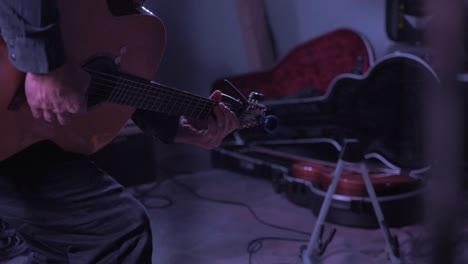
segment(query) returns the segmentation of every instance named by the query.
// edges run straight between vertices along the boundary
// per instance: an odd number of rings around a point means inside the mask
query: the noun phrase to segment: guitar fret
[[[139,104],[140,100],[138,93],[137,94],[134,90],[130,90],[129,88],[128,92],[128,96],[130,104],[130,105],[137,106]]]
[[[178,101],[178,98],[174,96],[172,92],[169,92],[169,94],[170,94],[168,98],[170,98],[167,100],[170,107],[169,113],[173,115],[177,114],[176,113],[175,109],[176,109]]]
[[[117,89],[113,89],[113,90],[109,96],[109,101],[111,102],[115,102],[116,100],[116,98],[115,98],[118,93],[118,86],[119,88],[121,81],[122,83],[122,79],[118,79],[117,83],[116,81],[115,84],[115,88]],[[95,82],[95,80],[92,80],[92,82]],[[96,86],[99,87],[99,85]]]
[[[133,99],[131,96],[132,94],[132,90],[128,88],[131,88],[129,79],[128,81],[127,79],[125,82],[126,89],[127,88],[123,94],[122,100],[121,103],[123,104],[127,101],[130,106],[134,106]]]
[[[208,101],[205,101],[205,102],[202,108],[201,112],[202,114],[201,113],[201,118],[203,119],[207,118],[207,116],[209,115],[205,114],[206,107],[208,103]]]
[[[190,99],[188,105],[187,103],[186,115],[193,117],[194,117],[194,113],[197,109],[197,105],[199,101],[191,100]]]
[[[192,110],[190,114],[188,114],[192,117],[194,117],[196,109],[198,105],[198,103],[199,101],[194,102],[192,101],[189,106],[190,106]],[[187,111],[188,113],[188,110]]]
[[[126,98],[131,106],[131,104],[130,99],[129,101],[127,96],[128,92],[128,84],[127,86],[128,80],[124,79],[124,82],[122,84],[124,89],[123,90],[121,95],[123,95],[119,98],[119,100],[120,98],[119,103],[124,103],[125,101]]]
[[[202,119],[204,119],[204,105],[206,105],[206,102],[204,102],[199,106],[201,107],[197,109],[198,113],[197,118]]]
[[[135,89],[131,89],[133,90],[129,90],[129,96],[130,100],[132,103],[131,105],[135,107],[140,108],[142,107],[142,101],[141,94],[137,92],[137,90]],[[131,86],[133,87],[131,88],[138,88],[138,83]]]
[[[158,111],[163,112],[167,112],[167,110],[166,110],[169,104],[168,104],[167,100],[164,99],[167,98],[167,91],[160,91],[160,93],[163,99],[161,100],[160,107],[159,106]]]
[[[150,109],[150,105],[152,97],[149,95],[155,92],[147,88],[145,88],[142,84],[141,88],[144,89],[148,90],[148,95],[144,97],[143,101],[144,103],[142,107],[142,108],[149,109]],[[156,100],[158,99],[153,97],[154,101],[158,101]],[[155,95],[157,96],[157,92]]]
[[[152,103],[150,108],[149,106],[149,110],[155,111],[156,112],[160,112],[161,110],[160,111],[161,104],[157,104],[158,100],[159,102],[158,98],[155,98],[155,101],[154,99]],[[162,97],[161,93],[157,92],[158,96]]]
[[[187,96],[189,95],[185,95],[184,94],[182,103],[179,105],[181,105],[180,110],[182,111],[178,114],[181,115],[185,113],[187,115],[189,111],[189,109],[191,109],[192,100]]]
[[[183,98],[179,99],[181,98],[176,98],[175,103],[173,104],[175,108],[173,109],[175,110],[174,114],[176,115],[180,115],[179,113],[180,110],[182,110],[182,108],[184,105],[184,100]],[[181,113],[183,113],[183,111],[180,112]]]
[[[136,106],[138,102],[138,95],[135,91],[134,89],[127,89],[127,98],[129,98],[130,105],[132,106]],[[136,86],[132,86],[130,85],[131,81],[130,79],[128,82],[128,86],[129,88],[133,88]]]
[[[123,94],[125,90],[125,80],[124,78],[120,78],[120,80],[119,84],[122,89],[119,89],[122,91],[119,91],[118,95],[115,100],[115,103],[119,104],[120,102],[120,100],[123,96]]]

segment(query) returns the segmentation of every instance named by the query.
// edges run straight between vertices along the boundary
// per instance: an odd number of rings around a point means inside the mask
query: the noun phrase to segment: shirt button
[[[14,60],[16,59],[16,57],[14,53],[13,52],[10,56],[11,59]]]

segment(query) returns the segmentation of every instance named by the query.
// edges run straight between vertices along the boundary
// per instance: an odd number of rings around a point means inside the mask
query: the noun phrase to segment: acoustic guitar
[[[206,119],[218,103],[209,99],[159,84],[151,81],[157,71],[165,45],[165,29],[161,20],[149,11],[143,8],[125,15],[117,15],[111,12],[110,1],[102,0],[89,0],[73,1],[59,0],[57,3],[61,19],[61,26],[66,53],[67,61],[86,73],[88,86],[85,87],[90,110],[79,116],[66,126],[54,125],[33,118],[24,95],[24,85],[25,73],[19,71],[10,63],[5,42],[0,40],[0,120],[1,124],[0,141],[0,160],[3,160],[39,141],[50,140],[65,150],[78,153],[92,154],[111,142],[117,135],[136,109],[143,109],[175,115],[183,115],[198,119]],[[245,98],[233,88],[233,94],[223,94],[223,100],[238,117],[241,128],[262,125],[267,129],[274,128],[274,117],[265,116],[265,107],[258,102],[263,98],[260,94],[252,93],[249,98]]]
[[[333,175],[337,163],[283,151],[277,151],[263,147],[251,147],[247,153],[253,157],[260,158],[275,164],[280,164],[287,167],[289,176],[309,182],[321,190],[327,191],[333,179]],[[368,173],[372,184],[377,195],[381,196],[388,195],[393,195],[409,191],[423,183],[419,175],[411,175],[402,171],[389,168],[380,164],[368,162]],[[353,164],[345,164],[336,189],[334,193],[342,195],[360,197],[369,197],[360,166]]]
[[[409,190],[410,190],[421,181],[416,178],[400,172],[392,172],[381,168],[377,169],[369,170],[368,173],[373,187],[377,195],[385,195],[402,193]],[[293,164],[291,176],[311,182],[320,187],[322,190],[327,191],[333,179],[333,174],[335,170],[335,165],[320,161],[304,161]],[[335,193],[350,196],[356,196],[365,197],[369,196],[364,180],[362,172],[360,168],[348,166],[344,168],[338,183]]]

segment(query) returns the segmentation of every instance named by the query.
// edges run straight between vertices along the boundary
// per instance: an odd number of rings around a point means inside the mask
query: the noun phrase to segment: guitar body
[[[119,70],[146,79],[151,80],[155,75],[163,53],[165,42],[165,30],[161,21],[155,16],[150,13],[138,13],[122,16],[115,16],[111,13],[106,0],[87,0],[75,1],[59,0],[57,3],[61,18],[61,26],[67,58],[67,62],[80,66],[91,57],[104,53],[114,57],[120,57]],[[11,111],[7,109],[18,89],[22,89],[25,74],[16,70],[9,60],[6,46],[2,39],[0,43],[0,87],[0,120],[2,124],[0,143],[0,160],[3,160],[39,141],[51,140],[66,151],[88,154],[92,154],[113,140],[131,116],[135,109],[128,106],[106,103],[100,104],[88,112],[81,115],[75,119],[68,126],[50,125],[43,121],[34,119],[26,102],[16,111]]]
[[[382,169],[373,169],[368,172],[371,183],[375,191],[378,196],[391,195],[403,193],[410,191],[419,183],[419,179],[397,172],[393,172]],[[335,166],[326,162],[320,161],[303,161],[292,164],[291,176],[308,181],[316,185],[321,187],[322,190],[327,191],[333,179],[333,174],[335,170]],[[369,195],[363,178],[362,171],[358,168],[348,166],[344,168],[337,185],[335,193],[348,196],[363,197],[368,197]]]
[[[303,180],[312,184],[321,190],[327,191],[333,179],[333,174],[337,164],[331,160],[323,160],[307,155],[303,156],[292,149],[288,151],[284,150],[272,150],[271,148],[257,147],[251,147],[243,150],[241,153],[247,157],[259,158],[263,160],[268,164],[274,164],[286,167],[290,176],[299,179]],[[415,190],[421,183],[420,177],[415,175],[411,176],[407,173],[399,170],[390,169],[382,164],[370,162],[368,162],[369,174],[370,179],[375,191],[378,196],[386,196],[406,193]],[[369,197],[362,173],[361,168],[353,164],[346,164],[339,179],[335,194],[343,195],[353,197]],[[315,146],[315,150],[318,154],[326,149]],[[314,149],[314,146],[307,145],[302,148]]]

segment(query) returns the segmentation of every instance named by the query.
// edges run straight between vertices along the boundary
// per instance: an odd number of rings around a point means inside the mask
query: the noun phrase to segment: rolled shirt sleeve
[[[3,38],[6,42],[11,63],[19,70],[24,72],[45,73],[52,71],[65,63],[66,59],[60,27],[60,18],[55,0],[0,0],[0,28]]]

